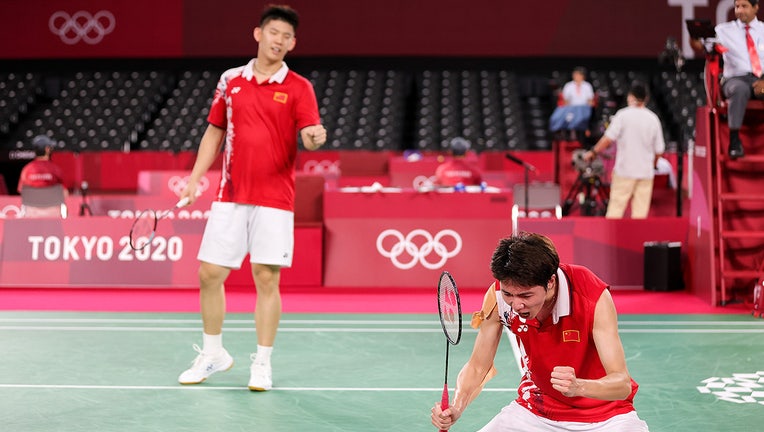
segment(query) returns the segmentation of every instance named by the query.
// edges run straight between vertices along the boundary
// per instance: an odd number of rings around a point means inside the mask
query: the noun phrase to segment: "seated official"
[[[44,135],[39,135],[34,138],[32,143],[36,157],[26,165],[22,169],[18,183],[18,191],[22,196],[22,204],[24,217],[58,217],[65,216],[65,209],[61,205],[67,194],[66,188],[63,185],[63,177],[61,168],[51,161],[51,155],[56,144],[54,140]],[[25,189],[40,189],[49,188],[60,184],[63,189],[61,199],[62,202],[58,205],[47,207],[41,207],[24,205]]]
[[[734,6],[735,20],[718,24],[715,26],[716,40],[725,50],[722,55],[724,67],[721,82],[722,92],[728,103],[727,116],[729,131],[729,139],[728,154],[732,159],[744,156],[743,144],[739,135],[739,131],[742,125],[748,101],[753,98],[764,99],[764,77],[762,71],[762,63],[764,59],[764,24],[756,18],[760,6],[758,0],[734,0]],[[701,50],[703,46],[698,39],[693,39],[690,44],[697,50]]]
[[[480,185],[482,181],[482,176],[479,170],[466,160],[465,156],[470,147],[470,143],[462,137],[452,138],[450,143],[452,158],[442,163],[436,170],[435,176],[437,186],[451,187],[459,185],[465,186]]]
[[[572,77],[572,81],[565,84],[560,95],[560,100],[549,121],[549,128],[551,132],[568,131],[573,132],[575,138],[579,133],[583,135],[588,128],[595,99],[593,88],[589,82],[585,81],[586,70],[582,67],[578,67],[573,70]]]

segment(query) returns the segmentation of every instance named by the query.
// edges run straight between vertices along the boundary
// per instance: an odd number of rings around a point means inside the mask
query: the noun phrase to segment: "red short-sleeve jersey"
[[[439,185],[444,186],[455,186],[460,183],[464,185],[479,185],[481,182],[481,175],[473,165],[463,159],[460,158],[447,161],[438,166],[436,170],[436,178]]]
[[[18,191],[21,191],[22,186],[33,187],[46,187],[64,183],[63,182],[62,170],[50,160],[36,159],[23,166],[18,183]]]
[[[223,73],[218,83],[208,117],[209,124],[225,129],[224,158],[221,177],[216,199],[220,201],[266,206],[294,212],[295,163],[299,129],[320,123],[316,98],[311,82],[288,69],[285,65],[267,81],[259,84],[253,74],[253,60],[248,65],[228,70]]]

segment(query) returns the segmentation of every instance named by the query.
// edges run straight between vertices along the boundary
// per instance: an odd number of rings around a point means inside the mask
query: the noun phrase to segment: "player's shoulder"
[[[298,85],[312,88],[313,86],[312,82],[307,78],[299,73],[291,69],[289,69],[287,73],[287,79],[292,80],[293,83],[297,83]]]
[[[570,277],[575,275],[576,276],[580,274],[584,274],[588,275],[594,273],[589,269],[582,265],[566,263],[560,263],[559,266],[563,273]]]
[[[596,301],[599,297],[603,290],[607,288],[607,284],[598,277],[593,271],[586,267],[581,265],[560,263],[560,268],[568,280],[572,285],[573,290],[583,295]]]
[[[221,75],[221,81],[229,81],[234,78],[242,77],[245,69],[248,65],[244,65],[235,67],[225,70]]]

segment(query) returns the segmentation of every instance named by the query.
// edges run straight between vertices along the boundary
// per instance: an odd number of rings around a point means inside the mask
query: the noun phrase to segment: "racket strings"
[[[157,214],[152,210],[144,210],[138,214],[130,232],[130,242],[133,249],[143,249],[152,239],[156,228],[157,220]]]
[[[441,322],[446,336],[451,344],[457,344],[461,336],[461,310],[458,292],[455,285],[450,277],[443,277],[439,283],[438,299]]]

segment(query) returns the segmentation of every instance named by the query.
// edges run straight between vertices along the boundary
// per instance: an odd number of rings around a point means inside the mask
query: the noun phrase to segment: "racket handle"
[[[175,206],[176,208],[180,208],[185,206],[188,205],[189,201],[189,199],[188,197],[184,197],[177,202]]]
[[[442,396],[441,405],[441,410],[445,410],[449,408],[449,394],[447,384],[446,382],[444,385]],[[439,431],[442,432],[446,432],[448,431],[442,430]]]

